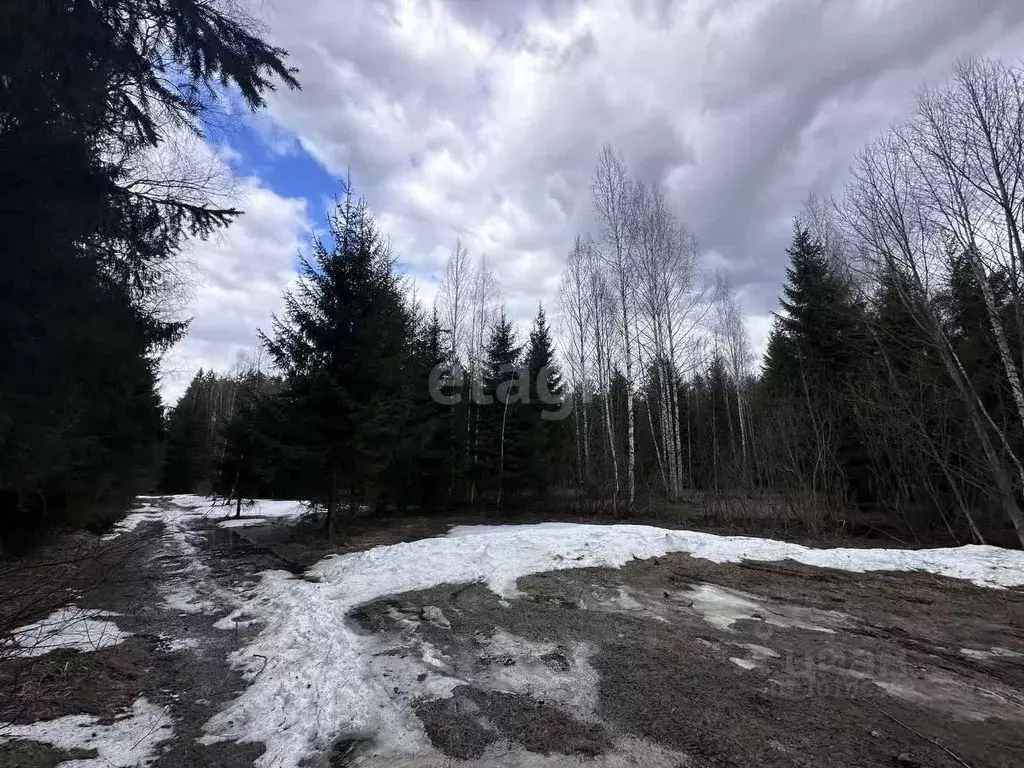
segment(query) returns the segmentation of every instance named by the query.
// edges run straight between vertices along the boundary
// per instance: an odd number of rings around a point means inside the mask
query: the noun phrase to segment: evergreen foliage
[[[394,257],[363,201],[356,201],[349,188],[329,221],[332,246],[319,239],[314,243],[312,260],[302,258],[298,288],[286,294],[284,314],[274,319],[272,331],[262,339],[275,365],[284,373],[287,389],[284,399],[289,421],[315,477],[321,478],[309,496],[327,504],[334,522],[343,491],[350,507],[360,502],[374,506],[386,500],[382,482],[386,470],[396,461],[408,415],[411,380],[415,373],[413,340],[417,320],[394,270]]]
[[[164,316],[161,300],[177,279],[176,255],[184,236],[205,236],[240,213],[208,200],[209,190],[187,177],[152,173],[154,155],[172,133],[195,133],[216,102],[215,89],[235,86],[251,109],[262,106],[264,93],[277,82],[298,85],[282,51],[259,39],[247,20],[201,0],[49,0],[3,4],[0,14],[0,222],[5,283],[0,290],[0,340],[6,353],[0,382],[0,549],[27,545],[46,529],[113,518],[138,489],[150,485],[162,425],[155,373],[158,356],[185,333],[186,324]]]
[[[848,378],[854,374],[863,346],[863,323],[861,310],[853,299],[847,279],[838,272],[827,256],[821,243],[815,240],[805,227],[796,226],[791,246],[786,250],[791,262],[785,271],[787,279],[780,302],[783,313],[777,316],[766,354],[765,377],[778,386],[796,391],[805,389],[813,396],[822,396],[843,386]]]

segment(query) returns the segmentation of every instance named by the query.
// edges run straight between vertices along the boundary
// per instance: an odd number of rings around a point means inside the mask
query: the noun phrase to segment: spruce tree
[[[782,392],[792,384],[797,378],[798,373],[795,369],[796,357],[791,347],[790,340],[782,326],[781,319],[776,314],[767,342],[762,367],[762,380],[770,392]]]
[[[263,106],[263,94],[277,82],[298,85],[281,52],[253,34],[247,20],[232,15],[223,4],[186,0],[75,0],[67,2],[0,3],[0,227],[4,233],[0,255],[5,271],[0,293],[0,346],[6,352],[0,386],[0,548],[42,529],[115,517],[135,492],[149,487],[162,427],[156,368],[159,355],[182,336],[188,324],[165,317],[161,299],[174,284],[179,246],[187,235],[207,235],[240,212],[213,204],[196,178],[167,177],[147,166],[147,158],[173,132],[201,134],[202,118],[216,105],[219,88],[235,85],[250,108]]]
[[[448,334],[441,326],[436,307],[430,316],[419,319],[413,341],[411,363],[406,400],[408,407],[406,425],[402,432],[398,459],[389,472],[391,480],[388,484],[394,502],[403,505],[415,504],[422,511],[432,511],[445,507],[456,458],[452,431],[451,406],[437,401],[431,388],[431,378],[435,377],[436,393],[443,397],[451,394],[451,354]]]
[[[168,416],[167,422],[166,453],[160,486],[162,491],[169,493],[196,493],[210,476],[212,470],[214,445],[211,440],[209,417],[202,394],[204,387],[212,376],[200,369]]]
[[[525,355],[525,369],[528,375],[529,391],[529,401],[522,410],[525,417],[524,436],[526,483],[534,492],[544,494],[558,477],[558,462],[562,441],[566,435],[563,421],[546,418],[560,410],[563,396],[563,384],[561,374],[555,359],[554,349],[544,310],[541,305],[534,320]]]
[[[512,496],[521,488],[523,477],[523,446],[521,441],[523,422],[523,398],[527,395],[529,386],[519,368],[522,347],[517,342],[515,330],[503,307],[498,319],[492,328],[486,345],[482,387],[482,393],[485,400],[478,409],[478,446],[476,470],[479,487],[490,491],[499,498]]]
[[[837,391],[853,375],[864,352],[863,311],[854,299],[848,281],[838,272],[821,245],[806,228],[796,226],[791,246],[787,250],[791,262],[786,271],[787,279],[780,302],[783,310],[777,317],[766,360],[765,373],[768,380],[795,390],[807,391],[813,398]]]
[[[415,322],[394,269],[394,258],[364,202],[355,200],[349,188],[330,220],[332,247],[316,239],[311,260],[301,259],[299,285],[285,296],[284,316],[274,318],[272,333],[261,335],[267,350],[285,377],[293,433],[320,477],[309,494],[328,505],[328,522],[337,522],[341,492],[346,492],[350,509],[362,502],[374,505],[381,501],[381,477],[395,459],[405,424]]]

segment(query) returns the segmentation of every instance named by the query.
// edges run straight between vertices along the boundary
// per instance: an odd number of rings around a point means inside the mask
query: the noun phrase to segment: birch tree
[[[601,247],[599,251],[615,301],[618,327],[622,345],[622,358],[626,389],[627,432],[626,479],[626,506],[631,508],[635,499],[635,420],[633,396],[634,382],[634,333],[635,297],[634,293],[635,255],[634,243],[629,231],[632,202],[632,187],[623,160],[606,144],[602,150],[595,170],[592,187],[594,209],[599,223]]]
[[[903,277],[894,286],[908,313],[929,340],[963,405],[983,456],[1000,505],[1024,544],[1024,516],[1017,498],[1017,488],[1024,484],[1024,468],[1010,445],[1005,432],[995,421],[980,396],[949,338],[930,298],[934,296],[937,279],[942,275],[948,252],[947,235],[937,220],[927,183],[920,178],[920,161],[912,156],[913,143],[907,140],[907,134],[895,130],[878,139],[861,152],[851,169],[852,178],[844,204],[845,218],[859,244],[858,256],[864,273],[879,280],[886,271]]]
[[[577,236],[563,272],[559,293],[559,306],[566,338],[567,360],[573,394],[578,476],[581,481],[590,478],[590,442],[588,413],[592,390],[590,378],[593,347],[592,340],[592,321],[593,303],[588,293],[590,289],[589,276],[592,246],[589,241]]]
[[[479,404],[475,402],[482,391],[481,386],[486,363],[486,346],[487,334],[497,318],[498,299],[499,293],[497,278],[489,261],[482,255],[471,276],[470,285],[469,333],[465,343],[464,355],[467,361],[472,395],[467,412],[468,460],[471,467],[478,465],[479,431]],[[468,493],[470,503],[474,503],[477,488],[475,481],[471,480]]]
[[[445,272],[438,293],[438,307],[443,326],[451,336],[449,340],[454,364],[460,354],[465,354],[467,342],[471,294],[474,287],[473,268],[469,253],[460,240],[457,240],[445,265]]]
[[[611,408],[611,389],[612,361],[611,340],[616,334],[616,312],[613,297],[602,269],[602,265],[595,248],[591,247],[588,240],[588,246],[584,252],[586,260],[587,297],[590,307],[589,312],[591,337],[593,345],[596,383],[597,390],[601,395],[603,418],[612,472],[613,490],[613,502],[617,505],[620,489],[620,474],[614,424]]]
[[[749,481],[748,419],[744,395],[744,390],[749,376],[753,358],[749,337],[744,322],[741,304],[727,279],[723,275],[719,277],[717,295],[717,329],[721,342],[721,348],[735,391],[738,427],[740,439],[741,474],[745,482]]]

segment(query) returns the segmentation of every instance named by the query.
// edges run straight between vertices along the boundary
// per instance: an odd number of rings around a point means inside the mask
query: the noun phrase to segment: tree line
[[[596,162],[591,191],[596,229],[577,237],[564,267],[552,329],[542,308],[527,339],[516,339],[492,264],[455,243],[432,308],[421,307],[394,269],[394,258],[364,204],[346,193],[332,217],[329,243],[318,242],[283,313],[262,340],[275,375],[250,372],[231,382],[199,377],[171,415],[168,457],[198,402],[236,402],[204,464],[203,485],[235,499],[271,493],[321,500],[334,520],[359,508],[479,508],[512,515],[517,507],[547,505],[626,517],[694,507],[749,527],[795,524],[818,533],[874,531],[907,540],[1010,543],[1024,537],[1021,503],[1024,421],[1020,219],[1024,209],[1024,81],[1021,69],[990,60],[960,62],[949,84],[920,92],[917,113],[868,144],[853,162],[847,188],[836,197],[810,198],[796,216],[780,303],[761,366],[756,364],[739,299],[725,278],[706,269],[698,242],[657,185],[633,179],[622,158],[606,146]]]
[[[459,355],[460,337],[444,324],[439,306],[428,313],[395,268],[395,257],[366,204],[347,188],[329,219],[327,237],[315,239],[310,257],[301,259],[298,286],[285,294],[284,310],[260,336],[274,375],[266,375],[256,363],[229,377],[199,372],[169,416],[167,456],[161,487],[169,492],[211,491],[238,502],[262,496],[298,497],[314,501],[326,509],[325,524],[333,530],[359,510],[436,510],[484,501],[498,509],[526,496],[543,497],[557,481],[561,431],[557,420],[543,417],[561,408],[560,376],[544,309],[539,308],[529,336],[521,340],[507,315],[486,299],[488,317],[478,317],[472,333],[477,345],[472,362]]]
[[[260,355],[230,375],[199,372],[178,404],[163,416],[156,388],[158,358],[188,330],[169,306],[182,285],[179,252],[187,236],[206,236],[241,213],[220,203],[209,168],[167,162],[167,147],[201,133],[228,88],[255,110],[275,83],[298,86],[282,52],[263,42],[250,21],[198,0],[81,0],[15,5],[0,12],[0,210],[6,230],[0,326],[7,355],[0,381],[0,546],[13,549],[54,526],[102,523],[142,489],[213,492],[240,502],[257,496],[302,497],[321,503],[332,529],[360,510],[481,508],[502,516],[543,505],[628,517],[695,507],[747,526],[795,523],[815,531],[850,531],[866,524],[898,537],[999,543],[1024,539],[1021,259],[1024,171],[1024,77],[1019,67],[985,59],[960,62],[948,84],[920,91],[916,113],[868,143],[852,162],[849,184],[834,197],[812,198],[796,216],[786,280],[762,365],[756,365],[738,296],[723,275],[708,272],[698,243],[658,184],[637,180],[610,146],[600,152],[591,182],[595,230],[579,234],[566,259],[556,306],[538,309],[529,333],[520,335],[505,311],[494,265],[455,243],[432,308],[417,301],[366,204],[346,189],[261,344]]]
[[[960,61],[949,83],[920,91],[916,113],[871,142],[854,159],[847,188],[835,198],[809,198],[795,223],[780,306],[760,370],[755,371],[739,304],[725,281],[702,279],[696,244],[655,188],[632,180],[620,158],[606,147],[594,174],[593,195],[599,230],[578,239],[566,266],[560,298],[576,425],[575,483],[617,508],[632,509],[638,492],[648,499],[687,500],[698,490],[704,503],[756,524],[777,517],[795,518],[810,529],[848,531],[864,524],[897,536],[981,543],[1023,541],[1021,441],[1024,423],[1021,217],[1024,213],[1024,70],[993,60]]]

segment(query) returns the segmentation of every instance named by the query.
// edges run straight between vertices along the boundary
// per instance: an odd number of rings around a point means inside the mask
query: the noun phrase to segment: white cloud
[[[680,215],[724,268],[751,316],[748,326],[760,349],[778,295],[792,217],[809,191],[827,191],[840,185],[854,152],[875,132],[907,111],[919,83],[944,78],[956,57],[967,54],[1017,55],[1024,40],[1024,5],[1017,0],[852,0],[834,3],[799,0],[429,0],[250,0],[274,41],[290,51],[304,90],[274,93],[258,130],[276,152],[290,153],[297,142],[336,177],[351,171],[359,191],[365,194],[425,298],[431,297],[447,254],[457,236],[496,266],[511,315],[520,321],[534,314],[538,301],[553,304],[561,265],[575,235],[591,225],[589,182],[598,149],[612,142],[641,178],[663,181]],[[221,240],[198,246],[195,258],[204,279],[193,306],[193,332],[178,352],[186,377],[199,365],[229,366],[236,351],[252,344],[291,275],[291,262],[308,225],[304,208],[249,180],[250,210]]]
[[[311,229],[304,200],[279,196],[255,178],[238,179],[239,195],[237,205],[246,213],[208,240],[190,243],[187,255],[193,267],[194,293],[187,314],[193,318],[187,337],[168,353],[163,363],[161,388],[165,403],[174,403],[199,368],[224,371],[234,363],[240,354],[249,352],[257,346],[256,328],[269,329],[271,313],[280,310],[283,292],[295,279],[295,259]]]
[[[350,169],[414,273],[434,280],[456,236],[496,263],[511,313],[520,318],[532,314],[539,299],[552,302],[560,266],[576,232],[590,225],[589,178],[598,149],[607,140],[621,150],[639,175],[665,182],[680,213],[709,249],[719,251],[751,311],[762,315],[775,304],[791,217],[809,190],[835,187],[854,151],[869,135],[908,109],[914,88],[924,79],[942,77],[958,54],[1012,51],[1020,41],[1024,6],[1011,0],[936,0],[809,3],[804,0],[597,0],[577,2],[359,0],[342,4],[318,0],[254,3],[275,41],[289,49],[301,72],[302,92],[281,92],[271,99],[270,118],[301,141],[334,174]]]

